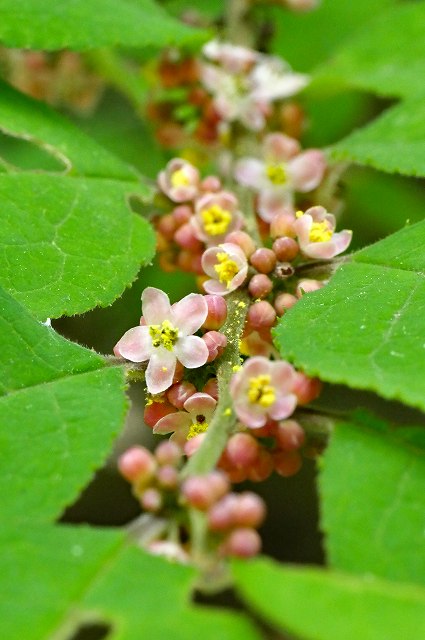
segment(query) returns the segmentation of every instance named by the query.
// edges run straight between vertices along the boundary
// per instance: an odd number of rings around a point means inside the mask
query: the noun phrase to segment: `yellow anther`
[[[232,219],[232,214],[227,210],[222,208],[220,205],[214,204],[209,208],[202,211],[201,214],[205,230],[210,235],[220,235],[225,234]]]
[[[153,404],[154,403],[164,403],[165,401],[165,395],[166,394],[163,393],[159,394],[148,394],[146,395],[146,399],[145,406],[149,406]]]
[[[284,185],[287,181],[287,174],[284,165],[280,164],[268,164],[266,167],[266,174],[270,181],[275,185]]]
[[[251,378],[249,383],[248,396],[249,401],[253,404],[258,404],[263,407],[266,408],[270,407],[276,400],[276,395],[275,388],[270,384],[271,380],[270,375],[264,374]]]
[[[304,212],[300,210],[298,210],[295,215],[296,215],[296,217],[297,219],[304,215]]]
[[[187,436],[187,440],[189,440],[199,434],[206,432],[206,431],[208,427],[208,423],[204,421],[202,422],[195,422],[191,425]]]
[[[218,275],[220,282],[226,284],[227,288],[230,288],[230,284],[231,280],[235,277],[239,270],[238,266],[235,261],[230,258],[226,252],[217,253],[217,257],[218,263],[213,267]]]
[[[172,173],[170,178],[171,184],[175,188],[183,186],[189,186],[190,184],[190,180],[185,171],[184,168],[180,168]]]
[[[322,222],[313,222],[310,230],[309,237],[310,242],[327,242],[332,238],[333,232],[328,222],[325,220]]]
[[[164,346],[167,350],[171,351],[178,338],[178,329],[174,328],[172,324],[168,320],[164,320],[161,325],[150,325],[149,329],[149,333],[152,339],[152,345],[155,347]],[[162,369],[166,371],[167,370],[164,366]]]

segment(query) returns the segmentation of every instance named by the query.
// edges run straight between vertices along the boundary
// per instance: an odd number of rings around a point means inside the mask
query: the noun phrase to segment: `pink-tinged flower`
[[[352,230],[346,230],[336,233],[334,232],[336,224],[335,216],[327,212],[325,208],[321,206],[315,206],[310,208],[304,213],[298,212],[296,221],[294,227],[302,253],[308,257],[318,259],[330,259],[346,250],[351,241],[352,235]]]
[[[205,251],[202,257],[202,266],[206,274],[212,278],[204,283],[204,289],[208,294],[223,295],[227,295],[243,284],[247,276],[248,270],[248,264],[247,259],[243,251],[238,245],[231,243],[224,243],[217,246],[211,247]]]
[[[307,192],[316,188],[322,180],[326,166],[324,155],[320,150],[314,149],[301,152],[298,141],[280,133],[273,133],[266,136],[263,143],[263,160],[252,157],[243,158],[236,163],[235,170],[235,177],[238,182],[259,192],[258,207],[259,214],[265,221],[269,222],[279,213],[284,213],[291,210],[294,192]]]
[[[185,160],[180,158],[174,158],[168,162],[165,169],[159,173],[158,180],[158,184],[161,190],[174,202],[185,202],[193,199],[199,194],[200,184],[200,175],[198,169]]]
[[[152,287],[147,287],[142,294],[142,301],[144,325],[133,328],[126,332],[114,348],[114,353],[134,362],[142,362],[149,360],[145,376],[148,392],[152,394],[159,394],[171,386],[178,360],[186,368],[196,368],[205,364],[209,355],[207,346],[202,338],[192,335],[203,325],[208,313],[208,305],[201,294],[190,294],[171,306],[168,296],[162,291]]]
[[[309,78],[302,74],[293,73],[287,63],[277,58],[260,54],[248,49],[212,42],[204,50],[205,56],[219,64],[202,64],[201,69],[201,81],[213,97],[214,106],[217,112],[224,121],[231,122],[238,120],[248,128],[255,131],[259,131],[265,126],[266,118],[270,113],[272,102],[292,96],[306,86]]]
[[[153,432],[159,434],[167,434],[172,432],[171,440],[172,440],[183,446],[186,441],[206,431],[215,409],[217,403],[216,400],[206,393],[198,392],[189,397],[183,405],[183,411],[179,411],[164,417],[154,427]]]
[[[230,382],[230,390],[234,403],[235,412],[243,424],[251,428],[259,428],[265,425],[268,419],[277,420],[285,419],[293,413],[298,400],[292,390],[295,379],[295,371],[289,363],[282,361],[270,361],[264,357],[258,356],[247,359],[241,370],[234,374]]]
[[[196,201],[195,206],[195,214],[191,219],[191,223],[195,234],[199,239],[208,244],[215,244],[218,242],[222,242],[227,234],[235,230],[239,230],[243,225],[243,217],[240,211],[238,211],[238,202],[236,197],[230,192],[222,191],[217,193],[207,193]]]

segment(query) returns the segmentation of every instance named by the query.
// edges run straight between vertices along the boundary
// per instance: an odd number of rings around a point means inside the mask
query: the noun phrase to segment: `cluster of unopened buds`
[[[181,480],[180,475],[183,464],[183,451],[179,445],[171,441],[162,441],[153,453],[141,446],[135,446],[125,452],[119,459],[119,468],[122,475],[132,484],[133,492],[144,510],[156,518],[171,521],[178,526],[177,536],[174,530],[173,540],[150,541],[148,548],[155,553],[165,553],[178,560],[189,561],[189,554],[185,549],[184,539],[188,534],[187,509],[192,508],[205,514],[209,538],[209,548],[220,557],[229,556],[249,557],[257,554],[261,547],[260,536],[256,530],[263,522],[265,515],[265,506],[263,500],[253,492],[232,493],[229,479],[223,471],[214,471],[201,476],[194,476]]]
[[[200,293],[191,293],[172,305],[164,291],[148,286],[142,293],[142,315],[139,326],[129,329],[114,347],[115,355],[135,364],[131,366],[143,372],[147,393],[144,420],[155,434],[171,436],[152,454],[141,448],[130,449],[120,460],[121,473],[130,481],[143,509],[155,514],[167,515],[172,501],[174,518],[182,519],[181,510],[194,509],[205,513],[210,542],[219,555],[253,556],[261,548],[257,529],[264,516],[264,505],[254,494],[230,494],[230,483],[263,481],[275,471],[286,478],[299,471],[309,438],[301,423],[299,408],[310,403],[320,394],[321,384],[281,359],[273,343],[272,333],[276,323],[301,297],[326,285],[326,281],[303,277],[317,262],[326,263],[342,253],[351,242],[351,230],[336,231],[336,217],[317,202],[328,167],[321,149],[302,150],[298,140],[279,130],[258,135],[270,120],[272,103],[293,94],[305,85],[306,78],[289,70],[281,61],[245,48],[211,41],[204,48],[200,76],[220,124],[244,126],[255,141],[251,155],[241,156],[235,152],[220,175],[201,176],[200,170],[181,156],[171,159],[158,177],[157,211],[153,219],[157,234],[160,267],[168,273],[178,269],[195,274]],[[204,476],[188,476],[183,469],[183,458],[190,465],[225,421],[227,435],[215,458],[215,469]],[[162,461],[164,451],[174,451],[172,465]],[[186,543],[185,553],[190,553],[190,544]]]

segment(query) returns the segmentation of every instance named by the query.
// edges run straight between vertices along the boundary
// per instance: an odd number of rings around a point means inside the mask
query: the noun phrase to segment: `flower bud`
[[[211,507],[208,512],[208,526],[213,531],[224,531],[234,526],[235,518],[235,514],[237,510],[238,501],[238,497],[234,492],[226,495],[214,504]]]
[[[170,440],[164,440],[157,446],[155,451],[155,455],[157,462],[161,465],[176,465],[180,460],[182,456],[182,451],[180,447],[174,442]]]
[[[175,407],[180,410],[183,409],[183,406],[187,399],[193,395],[196,391],[196,387],[191,383],[187,381],[183,381],[176,384],[174,384],[166,391],[166,395],[169,402]]]
[[[185,480],[182,485],[181,490],[182,495],[191,506],[200,510],[203,511],[207,510],[217,499],[217,487],[211,481],[210,474],[203,476],[193,476]]]
[[[157,228],[165,239],[172,240],[177,227],[175,220],[172,214],[166,214],[159,219],[157,223]],[[157,248],[160,250],[160,247]]]
[[[280,475],[284,477],[289,477],[295,475],[300,469],[302,465],[302,460],[300,454],[296,451],[279,451],[275,453],[274,452],[273,456],[275,471]]]
[[[287,213],[281,213],[276,215],[272,220],[270,224],[270,237],[274,239],[285,236],[286,237],[295,237],[296,234],[292,224],[295,222],[295,218],[294,214],[288,211]]]
[[[201,251],[203,247],[203,243],[198,239],[194,233],[192,225],[188,223],[186,223],[177,229],[174,235],[174,239],[176,243],[184,249],[192,252],[197,252]]]
[[[141,494],[140,498],[140,502],[143,508],[147,511],[156,512],[160,510],[163,504],[163,498],[161,493],[158,489],[154,488],[148,488]]]
[[[226,555],[237,556],[235,557],[246,558],[253,557],[259,553],[261,549],[261,539],[257,531],[251,528],[237,528],[231,532],[222,547],[222,552]]]
[[[210,175],[212,176],[207,176],[202,180],[201,185],[201,189],[206,192],[216,192],[220,191],[221,187],[221,182],[218,176]]]
[[[146,448],[139,446],[133,446],[118,458],[118,468],[122,476],[130,482],[149,481],[153,476],[157,467],[154,457]]]
[[[202,337],[208,349],[208,353],[209,353],[207,361],[208,363],[214,360],[222,354],[227,344],[227,337],[223,334],[217,331],[207,331]]]
[[[256,250],[250,257],[250,262],[255,269],[261,273],[266,274],[270,273],[274,268],[276,264],[276,256],[273,250],[262,247]]]
[[[261,482],[265,480],[272,474],[274,467],[274,461],[272,456],[270,452],[263,448],[261,448],[259,452],[259,456],[255,462],[251,467],[248,474],[249,479],[255,482]]]
[[[318,397],[322,389],[322,382],[317,378],[311,378],[300,372],[295,372],[295,381],[293,385],[292,391],[297,397],[299,405],[308,404]]]
[[[218,400],[219,393],[218,392],[218,383],[217,378],[210,378],[207,382],[203,389],[203,392],[206,393],[211,396],[216,400]]]
[[[184,445],[184,452],[187,457],[191,457],[198,450],[202,443],[207,433],[200,433],[187,441]]]
[[[176,228],[181,226],[190,220],[192,214],[192,210],[190,206],[186,205],[181,205],[173,209],[172,215],[175,222]]]
[[[207,303],[208,309],[208,314],[206,320],[202,326],[207,329],[216,330],[222,326],[226,320],[227,316],[227,302],[223,296],[215,295],[205,295],[204,298]]]
[[[226,236],[225,241],[231,243],[238,245],[242,249],[248,259],[255,252],[256,246],[253,240],[250,235],[245,232],[238,230],[230,233]]]
[[[305,294],[315,291],[323,287],[324,283],[318,280],[310,279],[299,280],[296,290],[296,294],[299,299]]]
[[[236,433],[229,438],[226,448],[226,452],[227,460],[233,465],[237,467],[248,467],[254,463],[258,456],[260,447],[257,440],[251,435],[247,433]]]
[[[290,262],[298,255],[299,251],[299,246],[297,242],[293,238],[287,237],[278,237],[273,243],[272,248],[276,256],[279,261]]]
[[[277,315],[281,316],[298,301],[297,297],[291,294],[287,293],[282,293],[275,297],[274,303],[274,307],[276,311]]]
[[[290,419],[279,423],[276,432],[276,439],[282,449],[286,451],[297,450],[305,443],[305,433],[302,427],[297,421]]]
[[[234,524],[239,527],[251,527],[256,528],[260,526],[264,520],[266,513],[266,507],[262,498],[253,492],[246,491],[238,495],[238,501],[234,513]]]
[[[253,329],[259,329],[273,326],[276,319],[276,313],[272,305],[266,301],[259,301],[250,306],[247,316],[247,324]]]
[[[159,468],[157,472],[157,478],[159,485],[165,489],[175,489],[178,485],[178,471],[175,466],[169,465],[164,465]]]
[[[175,411],[175,408],[167,402],[153,402],[150,404],[145,406],[144,411],[144,421],[146,425],[153,428],[160,419],[165,416]]]
[[[272,291],[273,287],[273,283],[267,275],[263,274],[255,274],[251,279],[249,283],[248,288],[249,292],[253,298],[261,298],[265,297]]]

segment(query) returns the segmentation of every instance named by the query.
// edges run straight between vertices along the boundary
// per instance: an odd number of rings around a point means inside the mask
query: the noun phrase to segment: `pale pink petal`
[[[245,378],[256,377],[260,375],[264,375],[271,374],[272,372],[271,362],[267,358],[260,356],[249,358],[245,363],[243,369],[235,375],[238,375],[243,373]]]
[[[278,361],[273,363],[273,366],[271,370],[272,376],[272,381],[273,385],[280,389],[290,389],[295,381],[295,371],[291,364],[287,362],[283,361]]]
[[[176,431],[176,430],[189,429],[192,421],[188,413],[183,411],[179,411],[174,413],[166,415],[157,422],[152,431],[156,434],[165,434]]]
[[[270,417],[274,420],[279,420],[284,419],[291,415],[294,411],[297,403],[297,399],[295,395],[291,394],[287,394],[289,395],[279,396],[275,403],[269,408],[268,413]]]
[[[268,162],[279,163],[287,161],[300,153],[300,145],[297,140],[282,133],[271,133],[264,138],[263,147],[264,156]]]
[[[161,324],[164,320],[169,319],[170,313],[170,302],[167,294],[159,289],[152,287],[147,287],[142,294],[142,300],[143,316],[147,325],[152,325]]]
[[[145,378],[148,392],[154,395],[162,392],[169,388],[172,383],[176,365],[176,357],[175,353],[159,346],[151,356],[146,371]]]
[[[276,215],[289,213],[295,216],[292,204],[292,193],[290,189],[284,188],[277,190],[265,190],[260,192],[258,197],[257,210],[260,217],[267,222],[271,222]]]
[[[256,189],[260,189],[268,183],[265,173],[265,164],[261,161],[255,158],[243,158],[236,163],[235,168],[235,178],[241,185]]]
[[[334,229],[335,227],[335,216],[327,212],[327,211],[324,207],[320,205],[316,205],[307,209],[304,214],[310,215],[315,222],[321,222],[327,219],[331,225],[331,228]]]
[[[210,247],[203,253],[202,258],[202,267],[205,273],[213,278],[217,278],[217,274],[214,268],[218,261],[217,254],[222,252],[222,249],[219,247]]]
[[[295,220],[294,225],[293,223],[294,230],[298,237],[301,249],[305,247],[310,244],[310,232],[313,221],[312,217],[307,213],[306,213],[301,216]]]
[[[192,334],[200,328],[206,319],[208,312],[208,305],[203,295],[193,293],[186,296],[171,307],[171,323],[181,332],[182,336],[187,336]]]
[[[342,232],[336,233],[332,236],[331,240],[324,242],[309,243],[301,247],[302,251],[306,256],[317,259],[330,259],[346,250],[350,243],[352,238],[352,231],[348,230],[343,230]]]
[[[153,347],[151,338],[149,334],[149,328],[145,326],[139,326],[129,329],[114,347],[114,352],[133,362],[142,362],[149,359],[151,356]]]
[[[258,428],[263,427],[267,420],[267,417],[264,408],[257,404],[251,404],[246,401],[243,403],[236,403],[234,407],[236,413],[240,421],[245,425],[252,428]]]
[[[199,337],[191,335],[178,340],[174,347],[174,352],[178,360],[187,368],[197,368],[205,364],[208,358],[208,348],[204,341]]]
[[[225,284],[220,282],[217,280],[212,279],[203,283],[204,290],[211,295],[219,295],[223,296],[228,295],[231,291]]]
[[[326,163],[324,155],[320,150],[311,149],[302,153],[288,163],[287,169],[291,184],[295,190],[303,193],[313,190],[319,185],[323,178],[324,173],[326,169]]]
[[[215,409],[217,402],[213,397],[205,393],[199,392],[192,395],[184,404],[185,410],[189,412],[192,416],[192,417],[198,414],[205,416],[207,423]]]

